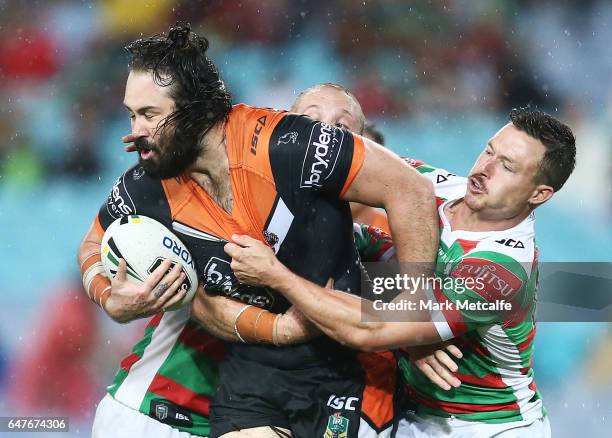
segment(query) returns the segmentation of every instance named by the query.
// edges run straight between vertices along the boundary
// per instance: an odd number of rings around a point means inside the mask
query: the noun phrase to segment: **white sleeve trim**
[[[445,341],[451,339],[455,337],[449,325],[446,321],[433,321],[433,322],[438,333],[442,341]]]
[[[442,341],[446,341],[455,337],[442,311],[440,310],[431,310],[430,313],[431,319]],[[425,288],[427,299],[437,304],[438,302],[433,293],[432,289],[431,290],[429,287]]]

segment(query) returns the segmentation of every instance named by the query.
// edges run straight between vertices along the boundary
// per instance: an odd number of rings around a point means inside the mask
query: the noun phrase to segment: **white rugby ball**
[[[109,278],[114,278],[116,274],[120,257],[127,262],[127,280],[139,284],[145,281],[148,277],[164,260],[168,259],[181,264],[186,277],[180,288],[187,290],[187,294],[181,302],[173,306],[168,310],[175,310],[188,303],[193,299],[198,286],[198,279],[193,259],[188,249],[169,229],[159,222],[146,216],[136,215],[130,215],[115,220],[106,230],[101,243],[102,264]]]

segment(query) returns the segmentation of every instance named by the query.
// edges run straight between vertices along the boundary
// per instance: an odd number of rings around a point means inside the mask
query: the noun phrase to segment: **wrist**
[[[239,341],[246,343],[275,343],[275,333],[277,326],[278,315],[261,308],[247,305],[236,315],[234,322],[234,332]]]
[[[286,321],[287,319],[285,314],[278,314],[275,322],[273,336],[273,344],[276,346],[283,346],[288,345],[290,341],[290,337],[288,332],[287,327]]]
[[[273,265],[266,273],[266,279],[265,284],[272,288],[281,292],[286,292],[289,288],[287,286],[291,284],[294,274],[280,262],[276,259]]]

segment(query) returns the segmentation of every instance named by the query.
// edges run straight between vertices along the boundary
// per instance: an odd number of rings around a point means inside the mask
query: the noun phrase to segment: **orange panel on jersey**
[[[349,172],[344,185],[340,194],[340,198],[342,198],[348,189],[361,168],[363,164],[365,156],[365,147],[363,142],[363,138],[359,135],[353,134],[354,144],[353,154],[353,158]]]

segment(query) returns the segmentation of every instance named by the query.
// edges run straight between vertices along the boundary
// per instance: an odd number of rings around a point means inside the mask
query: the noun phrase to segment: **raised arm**
[[[432,270],[438,247],[438,224],[435,198],[432,183],[395,154],[368,139],[364,139],[364,158],[361,168],[343,195],[343,199],[358,202],[372,206],[385,208],[394,241],[398,262],[424,262]]]

